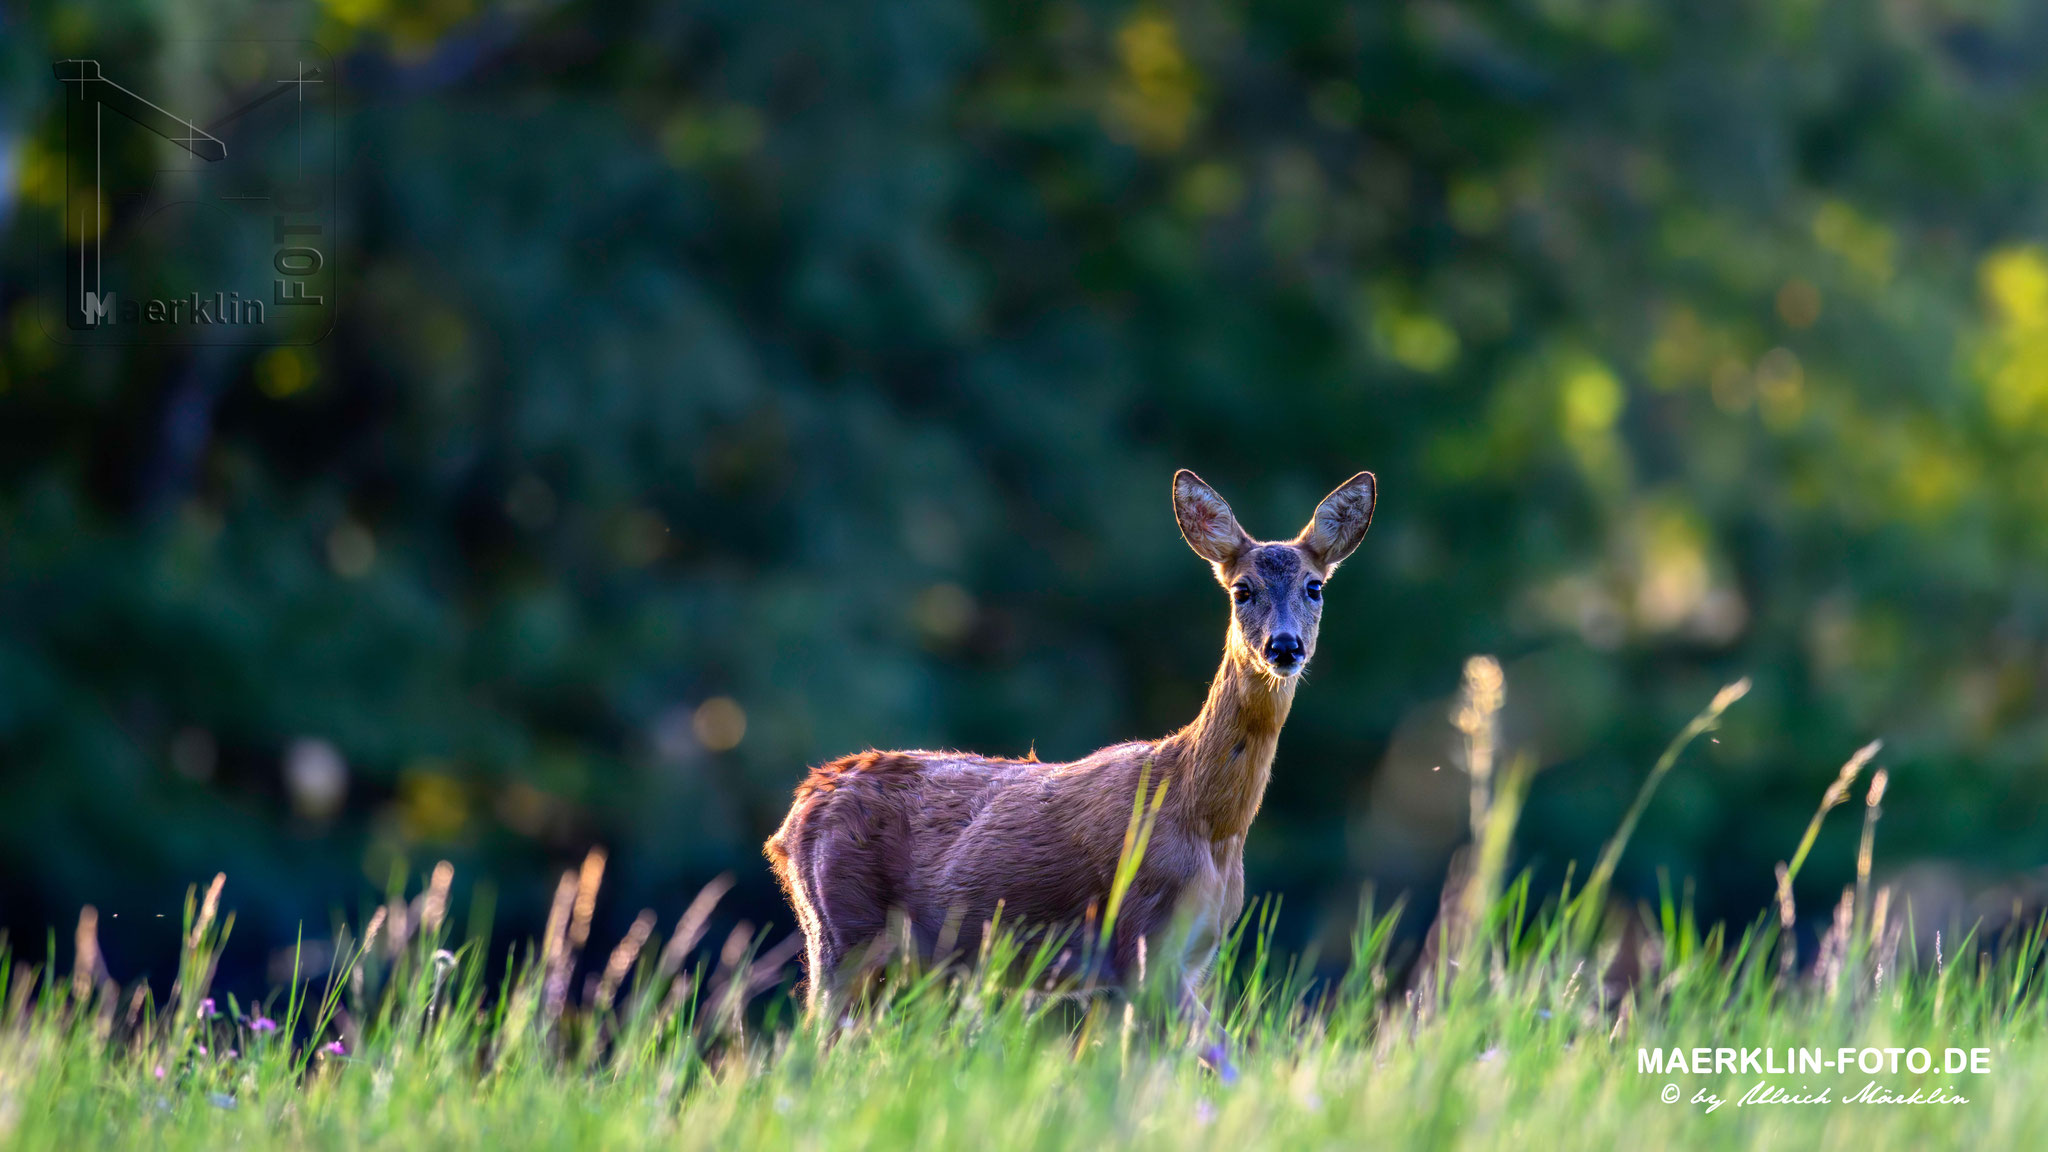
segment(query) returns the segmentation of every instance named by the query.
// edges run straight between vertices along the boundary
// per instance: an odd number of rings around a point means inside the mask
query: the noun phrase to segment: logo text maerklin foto
[[[63,223],[45,296],[45,330],[61,342],[87,344],[309,344],[326,335],[334,316],[333,204],[334,188],[333,66],[317,47],[300,42],[234,42],[207,45],[193,76],[153,78],[149,95],[120,79],[115,65],[91,57],[57,61],[53,71],[65,94],[65,193]]]

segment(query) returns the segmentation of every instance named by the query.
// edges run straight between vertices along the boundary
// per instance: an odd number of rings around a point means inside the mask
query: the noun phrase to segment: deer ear
[[[1254,543],[1239,525],[1228,505],[1218,493],[1190,470],[1181,469],[1174,478],[1173,500],[1176,517],[1184,539],[1197,554],[1217,565],[1227,565]]]
[[[1376,505],[1376,478],[1371,472],[1360,472],[1342,484],[1321,502],[1312,519],[1297,538],[1296,543],[1305,549],[1326,569],[1333,569],[1357,548],[1369,528]]]

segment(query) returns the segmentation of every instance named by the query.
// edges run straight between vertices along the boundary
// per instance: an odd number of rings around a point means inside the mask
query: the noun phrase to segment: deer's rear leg
[[[793,884],[800,906],[798,913],[807,943],[808,992],[807,1009],[813,1014],[826,1013],[828,1019],[844,1011],[849,993],[859,989],[871,944],[886,931],[893,883],[871,837],[858,837],[832,826],[828,820],[793,863]]]

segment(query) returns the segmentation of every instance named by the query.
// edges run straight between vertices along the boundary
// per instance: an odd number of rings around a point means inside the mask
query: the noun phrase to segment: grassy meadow
[[[16,1149],[354,1147],[976,1148],[1831,1148],[2028,1147],[2048,1135],[2040,925],[1993,941],[1951,930],[1936,956],[1918,948],[1910,914],[1869,878],[1884,785],[1867,748],[1848,761],[1780,870],[1780,903],[1746,926],[1699,925],[1682,897],[1631,910],[1607,891],[1639,811],[1662,779],[1744,688],[1731,685],[1647,773],[1636,806],[1583,881],[1546,894],[1506,870],[1530,767],[1491,747],[1498,668],[1470,668],[1465,713],[1475,838],[1418,960],[1395,946],[1398,910],[1364,905],[1341,977],[1321,977],[1269,947],[1275,908],[1255,902],[1211,972],[1210,1003],[1232,1040],[1231,1068],[1205,1067],[1159,993],[1041,988],[1057,946],[999,935],[981,956],[932,972],[894,962],[873,999],[848,1020],[807,1023],[793,1007],[789,947],[738,935],[707,949],[704,931],[722,888],[708,887],[672,926],[644,914],[622,941],[587,938],[604,857],[563,878],[544,940],[500,965],[452,932],[445,864],[337,942],[333,960],[255,1004],[211,992],[212,967],[233,921],[220,879],[188,901],[177,984],[161,999],[113,980],[98,956],[93,913],[81,918],[70,972],[13,956],[0,963],[0,1146]],[[1930,1049],[1934,1069],[1766,1074],[1740,1068],[1646,1072],[1638,1051],[1699,1048],[1802,1049]],[[1863,820],[1859,880],[1802,949],[1784,927],[1801,921],[1788,896],[1823,818]],[[1988,1073],[1941,1071],[1948,1048],[1987,1050]],[[1829,1093],[1826,1103],[1777,1102],[1751,1093],[1761,1081],[1792,1097]],[[1145,809],[1134,802],[1130,854],[1144,843]],[[1886,1103],[1878,1092],[1945,1103]]]

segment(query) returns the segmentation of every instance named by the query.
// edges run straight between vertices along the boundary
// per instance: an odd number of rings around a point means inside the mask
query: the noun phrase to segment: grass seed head
[[[75,1000],[82,1006],[92,993],[101,964],[97,937],[98,915],[95,907],[89,904],[82,907],[75,933],[74,966],[72,977],[72,989]]]
[[[579,950],[586,944],[598,889],[600,885],[607,858],[604,849],[594,847],[587,854],[577,878],[573,909],[574,915],[570,928],[569,942],[572,949]]]
[[[418,918],[421,934],[430,937],[438,932],[444,919],[454,870],[451,863],[445,860],[436,864],[431,875],[428,886],[422,897]]]
[[[210,885],[202,903],[198,916],[194,921],[188,943],[188,948],[196,949],[200,946],[217,915],[220,897],[224,886],[225,878],[224,873],[217,873]]]
[[[1862,770],[1882,746],[1882,740],[1873,740],[1856,751],[1842,766],[1835,781],[1831,783],[1824,796],[1822,810],[1831,809],[1845,801],[1855,780]]]

